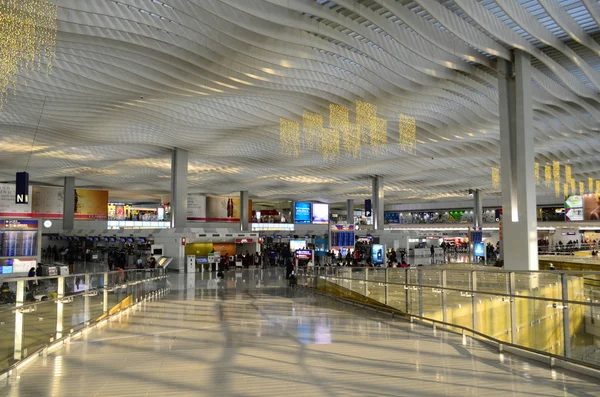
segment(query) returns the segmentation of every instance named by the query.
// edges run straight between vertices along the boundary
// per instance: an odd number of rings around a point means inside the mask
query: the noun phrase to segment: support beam
[[[249,196],[248,191],[240,191],[240,223],[241,231],[250,231],[249,228]]]
[[[372,202],[373,222],[373,226],[374,230],[384,230],[384,191],[383,187],[384,182],[382,176],[373,176],[372,181]]]
[[[172,154],[171,179],[171,227],[176,228],[185,228],[187,225],[187,203],[188,183],[187,179],[188,175],[188,152],[184,150],[176,148]]]
[[[514,64],[502,59],[498,60],[500,116],[501,175],[503,218],[503,256],[505,269],[514,270],[538,270],[537,241],[536,198],[534,167],[535,156],[533,139],[534,135],[531,88],[531,67],[529,55],[521,50],[514,50]]]
[[[63,224],[62,226],[63,230],[74,230],[75,199],[75,177],[64,177],[64,188],[63,195],[64,193],[63,214]]]
[[[347,223],[350,225],[354,224],[354,201],[353,199],[349,199],[348,198],[346,207],[347,217]]]
[[[473,204],[474,218],[474,226],[475,228],[479,228],[483,226],[483,220],[482,199],[482,195],[479,189],[477,189],[473,191],[474,206]]]

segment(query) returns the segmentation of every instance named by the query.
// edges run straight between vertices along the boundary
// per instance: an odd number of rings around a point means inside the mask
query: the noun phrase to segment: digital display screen
[[[384,213],[384,220],[385,224],[399,224],[400,222],[400,220],[399,213]]]
[[[295,252],[297,250],[305,249],[306,247],[306,241],[304,240],[291,240],[290,243],[290,248],[291,252]]]
[[[1,266],[0,269],[1,273],[4,274],[12,274],[13,272],[13,267],[11,266]]]
[[[331,233],[332,242],[332,246],[345,247],[353,247],[355,242],[355,236],[354,231],[347,231],[335,232],[335,231]]]
[[[125,237],[121,237],[120,240],[120,242],[125,243],[127,241]]]
[[[116,242],[116,238],[114,237],[110,237],[110,242]]]
[[[36,256],[37,254],[37,231],[0,231],[0,256],[5,257]]]
[[[134,239],[130,237],[131,238],[127,238],[127,242],[129,243],[133,243],[134,241]]]
[[[380,244],[373,244],[372,249],[372,260],[373,264],[378,264],[382,265],[384,262],[385,255],[384,250],[384,246]]]
[[[147,243],[146,242],[146,239],[144,238],[139,238],[139,242],[143,244]]]
[[[329,224],[329,205],[327,204],[314,203],[312,206],[312,224]]]
[[[208,263],[208,259],[205,257],[200,257],[196,258],[196,260],[197,264],[201,264]]]
[[[104,237],[104,241],[107,242],[109,242],[110,239],[108,237]]]
[[[485,256],[485,246],[484,242],[480,241],[481,242],[475,242],[474,245],[474,255],[477,257],[481,257]]]
[[[311,213],[312,208],[311,203],[305,202],[294,202],[294,224],[310,224],[312,220]]]

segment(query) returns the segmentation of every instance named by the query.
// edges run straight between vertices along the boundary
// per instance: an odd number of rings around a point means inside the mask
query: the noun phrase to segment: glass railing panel
[[[564,343],[563,320],[563,310],[560,302],[553,303],[542,300],[514,297],[516,312],[516,337],[515,344],[534,349],[557,354],[562,354],[562,347]]]
[[[506,297],[477,292],[475,296],[476,318],[476,323],[475,330],[493,338],[509,343],[511,342],[511,326],[510,303],[510,299]]]
[[[600,306],[595,305],[569,304],[569,315],[571,358],[595,365],[600,367],[600,347],[597,342],[600,335]]]
[[[442,286],[442,269],[429,269],[425,268],[419,271],[422,273],[422,284],[429,286]]]
[[[439,321],[443,321],[442,291],[439,288],[423,287],[421,291],[420,298],[420,303],[422,306],[423,317]],[[420,294],[414,294],[418,296]]]
[[[403,284],[390,283],[388,289],[388,305],[402,312],[407,312],[407,297],[408,291]]]
[[[468,292],[449,290],[447,290],[446,299],[446,314],[447,322],[460,326],[472,329],[473,325],[472,302],[472,297]]]
[[[370,268],[368,271],[368,280],[378,281],[385,282],[385,277],[386,269],[384,268]]]
[[[408,270],[401,268],[389,268],[388,271],[388,282],[393,283],[405,283],[407,278],[406,278]]]
[[[53,301],[44,301],[32,305],[28,305],[23,311],[23,346],[27,349],[28,355],[50,343],[52,338],[56,338],[57,324],[57,304]]]
[[[447,270],[446,275],[447,280],[446,281],[446,287],[451,288],[470,290],[471,288],[471,271],[453,270]]]
[[[477,286],[476,290],[480,291],[496,293],[509,294],[510,292],[510,277],[509,273],[500,272],[480,271],[476,271],[474,272],[476,279]]]
[[[2,304],[0,315],[0,369],[7,368],[12,363],[14,355],[14,340],[15,320],[15,316],[11,309],[7,309]]]
[[[375,300],[381,303],[385,304],[385,283],[377,281],[367,281],[367,297]]]

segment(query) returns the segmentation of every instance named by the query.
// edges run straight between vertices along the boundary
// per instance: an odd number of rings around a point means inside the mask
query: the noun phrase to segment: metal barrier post
[[[567,302],[569,298],[568,293],[568,278],[563,272],[561,275],[562,301],[563,311],[563,320],[564,352],[564,356],[571,359],[571,351],[570,328],[570,317],[569,310]]]
[[[388,294],[389,292],[389,288],[388,284],[389,280],[389,271],[388,273],[389,268],[386,267],[384,271],[385,272],[385,276],[384,295],[384,304],[387,305],[389,304]]]
[[[103,311],[104,313],[108,312],[108,290],[109,284],[108,277],[108,273],[104,273],[103,278]]]
[[[367,268],[365,268],[364,273],[364,296],[368,296],[368,277],[369,269]]]
[[[442,308],[443,322],[447,324],[447,294],[445,289],[447,286],[447,274],[446,270],[442,270],[441,275],[442,281],[441,279],[442,290],[441,294]]]
[[[410,284],[410,271],[407,267],[407,269],[405,269],[405,281],[404,285],[405,291],[405,304],[406,306],[405,311],[408,315],[411,311],[410,310],[410,289],[411,287],[407,284]]]
[[[84,322],[90,321],[90,299],[89,294],[85,294],[84,297]],[[91,289],[90,275],[86,274],[84,277],[84,285],[87,286],[88,293]]]
[[[417,269],[417,273],[418,281],[417,280],[418,288],[419,308],[419,316],[422,318],[424,314],[423,305],[423,292],[422,288],[423,282],[423,274],[421,269]]]
[[[479,330],[478,329],[477,322],[478,324],[477,305],[477,299],[475,291],[477,291],[477,276],[475,271],[471,271],[471,289],[473,292],[471,293],[472,313],[472,329],[475,331]]]
[[[22,311],[19,308],[23,306],[25,299],[25,287],[26,283],[24,279],[17,281],[16,298],[15,322],[14,343],[14,359],[19,360],[23,359],[24,348],[23,345],[23,339],[24,319]]]
[[[63,328],[63,316],[64,304],[61,299],[64,297],[65,287],[65,276],[59,276],[57,280],[58,281],[57,292],[57,298],[58,298],[56,306],[57,323],[56,324],[56,339],[62,338]]]
[[[514,272],[509,272],[509,285],[510,289],[509,293],[510,297],[510,306],[511,328],[511,343],[516,344],[517,340],[516,334],[517,332],[517,327],[516,304],[515,300],[516,288],[516,276]]]

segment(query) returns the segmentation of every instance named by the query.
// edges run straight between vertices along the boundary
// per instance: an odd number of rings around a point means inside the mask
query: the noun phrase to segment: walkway
[[[463,345],[460,337],[350,307],[322,297],[281,288],[283,281],[271,274],[266,286],[257,282],[252,275],[244,274],[235,287],[233,278],[229,280],[230,289],[222,291],[200,289],[173,291],[168,298],[148,304],[143,310],[92,333],[47,357],[34,362],[0,389],[0,396],[54,396],[58,397],[83,396],[405,396],[600,396],[600,382],[504,354],[499,354],[478,343]]]

